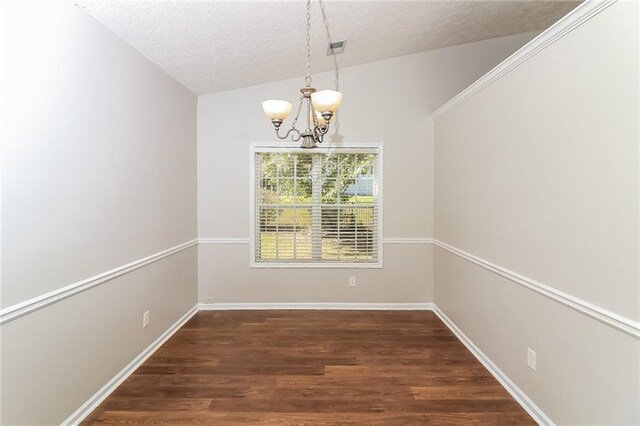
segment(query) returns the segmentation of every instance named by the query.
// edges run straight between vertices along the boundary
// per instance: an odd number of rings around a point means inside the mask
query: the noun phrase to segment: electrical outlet
[[[528,367],[532,369],[534,371],[536,371],[536,352],[534,352],[531,348],[527,348],[527,363]]]
[[[349,287],[356,287],[356,278],[355,276],[351,276],[350,278],[349,276]]]
[[[149,325],[150,319],[150,311],[145,311],[143,315],[143,328],[145,328]]]
[[[206,303],[214,303],[215,300],[213,296],[210,296],[205,299]]]

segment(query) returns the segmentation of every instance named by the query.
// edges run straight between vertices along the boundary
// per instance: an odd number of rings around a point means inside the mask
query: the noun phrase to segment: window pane
[[[339,192],[338,181],[334,178],[324,178],[322,182],[322,204],[333,204],[337,203],[337,197]]]
[[[312,186],[313,182],[311,178],[298,178],[296,182],[297,183],[296,187],[296,191],[297,195],[296,202],[310,204],[312,196]]]
[[[260,234],[258,255],[261,260],[278,260],[311,259],[311,219],[312,209],[292,206],[279,208],[261,208],[259,230]]]
[[[312,154],[297,154],[296,157],[297,159],[296,176],[300,178],[304,178],[311,179],[312,161]]]
[[[259,164],[259,182],[260,188],[258,192],[259,199],[261,204],[292,204],[309,203],[311,196],[311,181],[309,163],[311,155],[303,156],[302,163],[300,163],[299,155],[292,154],[270,153],[265,153],[264,157],[260,157]],[[300,171],[297,167],[301,167]]]

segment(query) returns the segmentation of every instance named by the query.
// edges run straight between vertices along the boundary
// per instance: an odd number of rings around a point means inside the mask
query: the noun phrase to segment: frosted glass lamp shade
[[[328,111],[334,113],[337,111],[340,106],[342,98],[342,93],[340,92],[329,90],[321,90],[323,91],[318,91],[312,94],[311,98],[315,109],[320,112],[323,113]]]
[[[288,102],[280,100],[267,100],[262,103],[263,109],[268,118],[272,120],[283,120],[287,118],[290,114],[292,110],[292,104]]]

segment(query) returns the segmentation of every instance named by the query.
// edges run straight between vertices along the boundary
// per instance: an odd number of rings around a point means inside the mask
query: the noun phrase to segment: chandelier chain
[[[300,96],[300,101],[297,109],[297,113],[294,119],[293,119],[291,128],[294,129],[298,120],[300,113],[302,109],[302,105],[304,100],[304,96]]]
[[[310,14],[311,0],[307,0],[307,8],[306,21],[307,19],[306,28],[306,42],[307,56],[306,71],[306,75],[305,80],[307,87],[311,87],[310,86],[312,79],[310,74],[311,60],[310,36],[310,20],[311,16]]]

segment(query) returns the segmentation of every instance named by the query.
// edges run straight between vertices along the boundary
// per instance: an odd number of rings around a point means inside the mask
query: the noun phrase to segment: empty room
[[[0,0],[1,283],[0,288],[0,422],[1,426],[145,424],[163,425],[336,424],[367,425],[640,425],[640,1],[632,0],[262,0]]]

